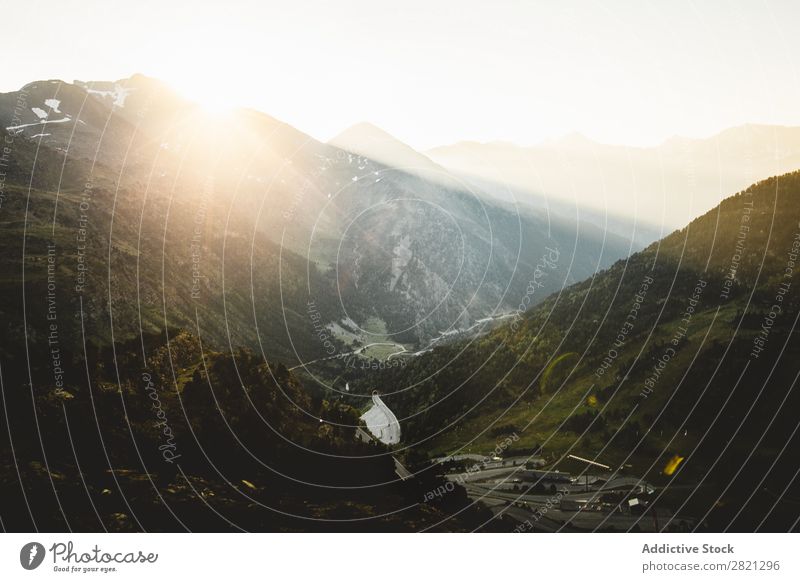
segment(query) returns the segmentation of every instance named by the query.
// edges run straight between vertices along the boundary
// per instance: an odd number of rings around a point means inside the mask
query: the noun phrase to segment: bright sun
[[[198,75],[185,78],[172,79],[170,83],[174,89],[187,99],[195,103],[208,113],[217,116],[230,114],[240,104],[236,102],[235,96],[224,83],[209,83],[204,75]]]
[[[227,95],[217,95],[213,94],[203,95],[202,98],[189,97],[194,101],[202,108],[211,114],[218,115],[226,115],[231,113],[235,107],[235,106],[229,99]]]

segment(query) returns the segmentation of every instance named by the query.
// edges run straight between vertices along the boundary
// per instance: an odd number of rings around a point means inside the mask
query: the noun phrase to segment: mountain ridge
[[[489,180],[507,184],[520,192],[520,199],[551,198],[582,207],[635,218],[668,230],[678,227],[718,204],[728,192],[739,190],[758,180],[800,169],[800,127],[753,124],[745,124],[724,130],[708,138],[684,138],[670,139],[656,146],[640,147],[602,144],[585,138],[580,140],[580,147],[569,147],[559,140],[532,146],[498,145],[473,143],[435,148],[425,152],[436,162],[458,175]]]

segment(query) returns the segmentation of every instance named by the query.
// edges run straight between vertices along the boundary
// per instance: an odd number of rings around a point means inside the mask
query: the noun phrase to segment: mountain
[[[251,528],[261,530],[474,529],[491,517],[457,493],[440,504],[419,503],[426,492],[445,485],[431,472],[399,482],[390,449],[354,442],[363,400],[341,398],[331,387],[335,380],[305,363],[331,360],[386,365],[391,353],[421,351],[463,335],[480,335],[507,314],[527,309],[566,283],[580,280],[630,252],[631,242],[603,231],[438,183],[319,141],[264,113],[240,109],[226,116],[210,115],[155,80],[138,76],[113,82],[38,81],[0,97],[0,119],[5,147],[0,158],[2,247],[0,373],[3,396],[0,493],[15,509],[2,515],[6,529],[161,531]]]
[[[576,203],[559,199],[538,197],[527,191],[511,187],[500,174],[491,178],[478,176],[469,172],[452,172],[372,124],[360,123],[349,128],[328,142],[333,145],[423,178],[430,182],[437,183],[452,189],[479,193],[483,198],[487,194],[492,198],[519,206],[528,207],[540,216],[545,216],[564,222],[574,222],[590,230],[599,228],[624,239],[633,241],[637,250],[662,236],[663,231],[644,219],[634,220],[624,216],[595,209],[592,204]],[[586,140],[581,135],[568,138],[576,142]],[[514,148],[511,144],[498,144],[498,147]]]
[[[72,158],[84,158],[114,165],[120,165],[129,161],[126,155],[131,153],[131,135],[154,133],[169,118],[181,110],[196,110],[197,107],[185,101],[164,84],[141,75],[136,75],[130,78],[112,82],[76,82],[72,84],[59,80],[38,81],[27,84],[18,91],[0,94],[0,124],[12,135],[36,140],[41,144],[69,154]]]
[[[168,324],[193,329],[200,314],[203,333],[216,347],[230,343],[264,350],[293,364],[325,355],[331,345],[340,354],[374,342],[396,346],[390,349],[419,349],[442,334],[471,328],[477,321],[529,306],[566,283],[580,280],[630,252],[631,241],[570,218],[552,217],[523,206],[500,203],[477,191],[450,186],[314,139],[267,114],[241,109],[228,116],[211,116],[158,81],[139,75],[113,82],[40,81],[0,97],[0,123],[14,142],[21,190],[7,208],[16,212],[6,234],[19,247],[23,230],[33,237],[24,252],[44,251],[48,238],[57,237],[60,269],[79,263],[73,231],[89,219],[88,235],[98,240],[85,256],[96,272],[106,272],[112,259],[111,302],[119,312],[101,316],[108,293],[97,276],[91,279],[97,294],[87,298],[105,329],[94,336],[110,339],[112,318],[116,333],[133,333],[142,324],[151,332]],[[537,293],[526,292],[548,247],[560,257],[547,276],[537,278]],[[388,149],[425,159],[394,140]],[[24,189],[26,176],[39,186],[29,194]],[[90,213],[80,211],[81,200],[92,198]],[[77,296],[65,300],[77,306]]]
[[[647,228],[656,227],[666,233],[714,207],[729,193],[743,189],[753,182],[800,168],[800,128],[763,125],[746,125],[726,130],[707,139],[673,138],[656,147],[631,147],[601,144],[576,134],[530,147],[522,147],[507,143],[486,143],[464,142],[432,149],[425,153],[435,162],[461,177],[472,177],[507,185],[520,199],[529,200],[535,205],[556,201],[584,209],[590,208],[616,216],[633,218]],[[501,189],[493,194],[508,197]]]
[[[453,188],[465,188],[464,184],[455,179],[447,170],[432,161],[427,157],[373,124],[366,122],[362,122],[348,128],[327,142],[339,148],[373,160],[390,167],[423,177],[427,180]]]
[[[465,451],[491,451],[498,441],[511,433],[519,438],[510,452],[545,455],[556,469],[581,470],[585,467],[566,457],[570,453],[618,468],[618,472],[657,484],[665,501],[716,529],[785,531],[796,526],[797,461],[790,452],[799,444],[797,419],[793,411],[800,403],[796,386],[800,297],[795,280],[800,239],[800,171],[758,182],[661,240],[594,277],[551,296],[534,309],[478,339],[440,347],[407,361],[405,368],[375,372],[365,380],[369,386],[380,386],[383,401],[395,411],[406,437],[431,457]],[[679,472],[669,477],[661,471],[674,455],[686,458]],[[366,390],[362,379],[347,378],[354,391]]]
[[[403,482],[396,478],[394,462],[384,449],[353,439],[353,426],[358,424],[358,412],[345,404],[313,398],[285,368],[245,349],[224,353],[209,350],[191,333],[177,332],[169,336],[148,335],[87,357],[87,382],[70,382],[67,390],[45,389],[34,361],[34,391],[17,388],[25,376],[22,367],[3,367],[3,407],[14,412],[3,416],[4,431],[0,441],[0,492],[4,500],[3,520],[6,531],[214,531],[416,531],[427,528],[439,531],[469,531],[492,514],[469,507],[465,497],[451,496],[447,510],[418,502],[429,488],[441,486],[441,481],[426,475]],[[461,510],[460,515],[449,519],[449,513]]]

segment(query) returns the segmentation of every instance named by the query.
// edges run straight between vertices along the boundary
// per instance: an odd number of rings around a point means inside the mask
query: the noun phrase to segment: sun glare
[[[187,94],[187,98],[194,102],[207,114],[214,117],[227,117],[232,113],[236,105],[227,94],[206,88],[205,90],[194,92]]]
[[[169,80],[170,85],[186,99],[195,103],[203,110],[210,115],[217,116],[228,116],[235,108],[241,104],[236,101],[235,94],[232,94],[227,85],[220,82],[207,82],[203,75],[190,75],[185,78],[178,76]]]
[[[226,99],[226,95],[219,95],[211,94],[209,95],[204,95],[201,99],[193,98],[194,101],[203,109],[208,113],[215,116],[227,116],[234,110],[235,106],[230,100]]]

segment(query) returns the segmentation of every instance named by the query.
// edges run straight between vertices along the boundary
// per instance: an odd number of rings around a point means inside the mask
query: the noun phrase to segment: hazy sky
[[[243,105],[258,108],[324,140],[355,122],[371,121],[419,149],[461,140],[507,140],[526,145],[575,130],[603,142],[639,145],[657,143],[672,135],[704,136],[747,121],[800,125],[800,2],[792,1],[546,1],[420,1],[342,0],[330,2],[228,0],[224,2],[0,0],[0,18],[3,22],[0,91],[15,90],[28,81],[45,78],[93,80],[119,79],[138,72],[164,79],[188,96],[217,105]]]

